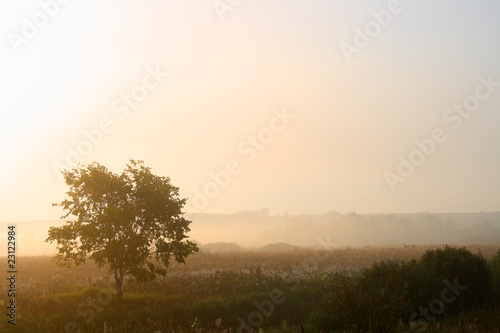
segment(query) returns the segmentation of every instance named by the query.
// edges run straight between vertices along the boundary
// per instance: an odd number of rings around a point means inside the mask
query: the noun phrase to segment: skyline
[[[350,2],[306,1],[242,1],[227,8],[219,1],[193,2],[116,2],[44,0],[0,5],[0,27],[4,42],[0,43],[2,126],[0,133],[0,221],[50,220],[59,218],[64,212],[50,205],[62,201],[67,188],[56,172],[78,160],[86,164],[96,161],[120,174],[129,158],[143,160],[157,175],[168,176],[188,200],[186,212],[228,213],[269,207],[271,214],[321,214],[330,211],[366,213],[463,212],[499,211],[500,193],[499,115],[500,97],[500,40],[495,36],[500,27],[500,4],[484,1],[429,2],[393,1]]]

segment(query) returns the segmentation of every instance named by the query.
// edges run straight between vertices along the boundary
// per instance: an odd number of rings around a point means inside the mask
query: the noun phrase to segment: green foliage
[[[429,307],[430,302],[443,298],[443,289],[451,300],[443,304],[444,310],[440,314],[444,317],[465,311],[489,306],[489,295],[493,287],[490,267],[482,254],[474,254],[464,248],[453,248],[447,246],[443,249],[429,250],[424,253],[419,261],[415,260],[404,263],[389,261],[378,262],[356,274],[335,273],[330,277],[330,294],[322,312],[315,315],[316,325],[319,329],[336,329],[341,330],[355,328],[355,331],[387,332],[396,329],[401,322],[408,322],[412,313]],[[498,274],[500,259],[500,250],[491,262],[492,269]],[[459,290],[459,295],[455,296],[449,288],[458,284],[467,288]]]
[[[327,305],[327,311],[332,318],[328,320],[324,314],[320,320],[327,319],[326,324],[334,326],[321,328],[349,329],[354,327],[356,331],[387,332],[392,330],[398,323],[400,318],[406,313],[407,305],[406,291],[398,272],[401,266],[394,262],[381,262],[359,274],[336,273],[330,276],[331,292]],[[326,325],[320,323],[320,327]]]
[[[496,254],[493,257],[490,262],[490,266],[492,274],[492,281],[494,293],[494,297],[497,304],[500,304],[500,250],[498,250]]]
[[[184,263],[185,258],[192,253],[198,251],[197,245],[186,240],[190,222],[182,217],[182,208],[187,200],[178,198],[179,189],[171,184],[169,178],[157,176],[151,173],[150,168],[144,166],[142,161],[131,160],[122,174],[115,174],[98,163],[63,172],[66,183],[69,187],[68,198],[60,204],[68,213],[63,217],[76,216],[77,220],[69,221],[60,228],[50,227],[48,242],[57,242],[58,253],[55,258],[59,264],[66,266],[83,264],[88,257],[101,267],[107,265],[115,278],[119,298],[124,278],[127,275],[140,282],[152,280],[156,275],[165,275],[172,256],[177,262]]]
[[[468,287],[458,297],[456,300],[446,306],[447,311],[456,312],[478,308],[486,304],[492,290],[492,280],[491,271],[485,258],[480,254],[474,254],[464,248],[455,248],[447,246],[443,249],[428,250],[422,257],[419,263],[419,268],[431,277],[432,285],[428,286],[424,286],[428,293],[436,298],[440,297],[441,292],[445,286],[446,281],[452,284],[456,283]]]

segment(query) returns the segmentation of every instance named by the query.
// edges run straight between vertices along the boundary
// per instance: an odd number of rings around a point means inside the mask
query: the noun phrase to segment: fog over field
[[[272,243],[287,243],[293,246],[319,248],[343,248],[349,246],[385,245],[440,244],[468,244],[479,243],[500,244],[500,212],[461,213],[433,214],[427,213],[405,214],[359,214],[353,213],[343,214],[331,212],[325,214],[277,215],[269,214],[269,210],[265,208],[257,211],[243,211],[231,214],[188,214],[187,218],[193,221],[191,225],[190,239],[202,245],[209,243],[235,243],[246,249],[255,249]],[[61,226],[65,220],[49,220],[47,221],[21,221],[16,223],[19,232],[18,249],[21,255],[55,254],[55,245],[43,242],[47,237],[47,232],[50,226]],[[6,239],[4,235],[0,240],[0,246],[6,246]]]
[[[131,0],[0,0],[0,271],[0,331],[45,332],[295,333],[332,332],[425,332],[417,326],[428,325],[431,332],[485,332],[500,325],[500,0],[179,0],[157,1]],[[437,318],[435,325],[420,309],[427,309]]]

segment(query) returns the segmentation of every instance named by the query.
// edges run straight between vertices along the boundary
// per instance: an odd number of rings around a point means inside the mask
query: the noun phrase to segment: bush
[[[447,246],[443,249],[428,250],[419,261],[413,260],[407,263],[388,261],[378,262],[357,274],[335,273],[330,278],[330,295],[321,312],[316,315],[314,326],[327,331],[336,330],[345,330],[379,332],[393,331],[401,322],[408,323],[418,317],[422,318],[421,309],[443,317],[465,310],[484,308],[492,291],[493,283],[491,269],[495,270],[495,288],[500,287],[500,250],[491,263],[491,268],[481,254],[473,254],[464,248],[452,248]],[[455,294],[451,289],[456,285],[466,286],[465,290],[458,289]],[[442,310],[436,311],[434,305],[442,303]],[[437,317],[428,315],[429,320],[433,320]]]
[[[422,271],[429,275],[429,280],[432,285],[425,285],[421,286],[429,293],[430,300],[441,297],[441,294],[448,284],[466,286],[466,289],[462,291],[452,303],[446,305],[447,311],[456,313],[463,310],[468,310],[480,308],[486,305],[488,299],[492,291],[492,277],[490,268],[485,258],[480,254],[474,254],[464,248],[454,248],[446,246],[444,249],[428,250],[422,257],[418,265]]]
[[[494,293],[494,300],[496,304],[500,304],[500,250],[498,250],[496,254],[493,257],[490,262],[490,266],[492,274],[492,285]]]
[[[387,332],[393,330],[397,325],[401,317],[405,314],[408,303],[404,286],[398,278],[397,271],[401,268],[398,264],[391,262],[382,262],[368,269],[357,275],[350,275],[343,273],[337,273],[331,276],[332,292],[330,299],[327,305],[327,311],[330,315],[331,319],[322,323],[329,325],[328,329],[354,329],[354,331]],[[385,275],[384,271],[390,273]]]

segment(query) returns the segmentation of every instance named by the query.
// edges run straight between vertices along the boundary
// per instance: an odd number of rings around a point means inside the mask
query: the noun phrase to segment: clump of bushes
[[[381,261],[357,274],[336,273],[329,276],[330,294],[321,313],[316,316],[316,326],[327,331],[336,330],[350,330],[358,332],[389,332],[402,325],[410,325],[438,320],[465,311],[484,308],[492,304],[491,294],[495,287],[499,297],[500,277],[500,250],[489,264],[481,254],[474,254],[464,248],[455,248],[447,246],[443,249],[427,250],[420,259],[407,262]]]
[[[422,257],[418,265],[420,269],[428,275],[430,282],[426,289],[432,294],[433,298],[439,297],[444,288],[453,289],[458,288],[461,292],[453,302],[449,302],[446,307],[451,312],[456,313],[465,310],[479,309],[486,305],[492,292],[492,273],[487,261],[481,254],[474,254],[464,248],[457,248],[447,247],[444,249],[428,250]],[[456,286],[463,286],[462,288]]]
[[[490,264],[492,275],[492,282],[493,288],[494,294],[493,292],[494,301],[496,304],[500,304],[500,250],[498,250],[496,254],[493,257],[490,262]]]
[[[352,329],[357,332],[388,332],[398,323],[399,319],[406,311],[406,293],[404,288],[395,288],[394,285],[398,283],[392,276],[381,276],[374,279],[370,276],[370,272],[366,271],[359,275],[350,275],[342,273],[337,273],[331,276],[331,282],[335,287],[332,291],[331,297],[329,301],[329,312],[333,318],[332,322],[340,329]],[[381,265],[391,269],[394,263],[383,263]]]

